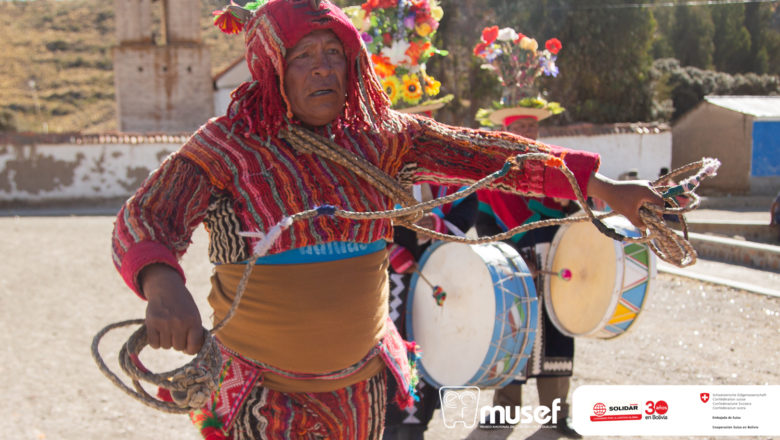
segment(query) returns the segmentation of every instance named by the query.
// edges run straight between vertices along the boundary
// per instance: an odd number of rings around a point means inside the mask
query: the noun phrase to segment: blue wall
[[[751,176],[756,177],[761,177],[780,176],[780,121],[756,121],[753,125],[753,136],[752,155]]]

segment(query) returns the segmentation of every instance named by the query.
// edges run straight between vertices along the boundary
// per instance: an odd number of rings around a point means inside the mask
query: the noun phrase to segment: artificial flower
[[[412,14],[406,16],[403,20],[403,25],[404,25],[406,29],[414,29],[415,27],[416,19],[415,21],[415,16]]]
[[[403,86],[400,80],[395,76],[390,76],[382,79],[382,85],[391,102],[395,105],[398,101],[401,95],[401,89]]]
[[[483,29],[482,34],[482,41],[488,44],[492,44],[496,39],[498,35],[499,30],[497,26],[494,26]]]
[[[433,55],[447,56],[447,52],[434,47],[431,40],[439,26],[439,22],[443,16],[443,11],[436,0],[367,0],[358,7],[350,7],[343,9],[356,27],[360,24],[361,37],[370,53],[375,71],[380,78],[383,87],[394,106],[401,108],[409,104],[416,105],[424,98],[436,96],[439,92],[441,84],[425,72],[425,62]]]
[[[537,51],[538,47],[538,43],[535,39],[527,37],[523,37],[520,41],[519,45],[521,49],[527,50],[534,53]]]
[[[546,41],[545,45],[546,49],[551,53],[556,56],[562,48],[562,43],[557,38],[553,38]]]
[[[559,73],[559,70],[555,62],[556,60],[555,56],[546,57],[545,55],[540,58],[540,63],[543,69],[544,74],[548,76],[557,77]]]
[[[402,77],[403,86],[402,91],[402,96],[404,100],[408,103],[413,104],[417,104],[423,96],[423,91],[421,86],[420,81],[417,75],[409,75],[407,74]]]
[[[410,48],[410,43],[404,40],[395,40],[390,47],[384,47],[381,51],[381,55],[389,59],[390,63],[395,64],[399,64],[408,62],[408,58],[405,52]]]
[[[500,41],[513,41],[517,40],[519,36],[515,30],[511,28],[503,28],[498,31],[497,40]]]
[[[424,84],[425,90],[425,94],[432,97],[437,95],[440,93],[440,89],[441,83],[432,77],[427,75],[423,75]]]
[[[380,78],[385,78],[391,76],[395,74],[396,66],[389,62],[390,61],[386,58],[378,55],[372,54],[371,59],[374,66],[374,69]]]
[[[415,29],[418,35],[422,37],[427,37],[433,30],[431,26],[426,22],[416,24]]]
[[[497,26],[484,28],[480,41],[474,46],[474,54],[485,61],[481,67],[494,73],[504,87],[504,91],[499,101],[494,102],[493,109],[479,109],[476,118],[482,125],[493,125],[488,116],[496,109],[510,107],[527,107],[542,108],[556,114],[564,111],[560,104],[543,99],[541,93],[535,84],[537,78],[542,75],[557,77],[559,73],[556,54],[562,49],[562,44],[556,37],[545,41],[545,47],[540,50],[538,41],[510,28],[503,28],[499,30]]]
[[[359,6],[351,6],[343,9],[344,11],[350,19],[353,25],[359,30],[366,31],[370,26],[370,21],[366,20],[366,11]]]
[[[413,66],[416,66],[419,62],[420,58],[426,53],[431,46],[431,43],[427,41],[423,43],[414,41],[410,43],[409,47],[405,53]]]
[[[214,17],[214,23],[223,33],[232,34],[237,34],[243,30],[244,24],[236,14],[227,7],[223,8],[225,9],[213,11],[212,14]],[[231,3],[231,5],[236,5],[235,3]]]
[[[434,20],[438,23],[443,17],[443,10],[441,7],[437,6],[431,8],[431,15]]]

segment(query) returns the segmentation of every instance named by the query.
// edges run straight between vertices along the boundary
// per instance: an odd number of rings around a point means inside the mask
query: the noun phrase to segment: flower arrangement
[[[382,84],[394,107],[401,109],[428,104],[448,102],[451,96],[435,100],[431,99],[440,94],[441,83],[426,73],[425,62],[434,55],[446,56],[448,52],[435,47],[431,42],[443,15],[443,10],[435,0],[368,0],[361,5],[349,7],[344,9],[360,32]]]
[[[543,98],[535,83],[541,75],[557,77],[560,72],[556,64],[557,56],[562,48],[560,40],[554,37],[545,42],[545,47],[540,50],[537,40],[517,32],[511,28],[498,29],[497,25],[483,29],[480,42],[474,47],[474,54],[485,61],[481,67],[495,73],[504,88],[500,101],[494,103],[492,109],[480,109],[477,114],[477,119],[484,125],[495,125],[495,121],[490,121],[488,117],[495,110],[513,107],[533,108],[546,110],[553,114],[559,114],[565,110],[559,103],[549,102]]]

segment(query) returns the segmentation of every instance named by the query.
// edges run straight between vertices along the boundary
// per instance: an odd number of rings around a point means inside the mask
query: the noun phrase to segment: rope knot
[[[336,207],[332,205],[323,205],[316,208],[317,216],[334,216],[336,212]]]
[[[201,408],[207,404],[213,392],[217,390],[217,384],[214,377],[208,369],[199,365],[197,366],[189,366],[183,370],[174,375],[170,380],[173,386],[173,390],[171,396],[176,404],[183,408]]]

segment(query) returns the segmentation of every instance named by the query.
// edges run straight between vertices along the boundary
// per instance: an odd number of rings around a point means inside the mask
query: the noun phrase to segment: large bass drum
[[[554,324],[562,333],[574,337],[613,338],[623,334],[635,323],[646,301],[656,274],[656,258],[647,245],[615,241],[601,233],[588,221],[561,226],[553,239],[546,262],[546,279],[544,285],[544,304],[550,318]],[[608,226],[629,237],[639,237],[639,231],[625,219],[620,217],[610,217],[604,220]],[[567,270],[571,278],[552,275]]]
[[[440,242],[431,246],[420,259],[420,274],[414,274],[411,281],[407,306],[406,332],[408,338],[417,342],[421,348],[420,373],[424,380],[434,386],[477,386],[483,388],[501,387],[524,373],[532,348],[538,323],[537,297],[533,279],[524,261],[514,249],[503,243],[476,245],[447,242]],[[437,304],[430,284],[443,288],[447,296],[441,305]]]

